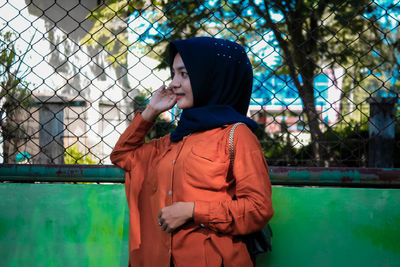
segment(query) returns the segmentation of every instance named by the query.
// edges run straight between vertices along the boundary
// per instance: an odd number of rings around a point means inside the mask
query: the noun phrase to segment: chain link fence
[[[44,164],[110,164],[109,155],[119,136],[129,124],[134,112],[144,108],[153,91],[169,80],[165,50],[169,41],[197,36],[211,36],[233,40],[244,45],[254,67],[254,87],[248,115],[261,124],[256,133],[270,165],[295,166],[400,167],[399,113],[398,106],[400,51],[400,1],[395,1],[217,1],[169,1],[33,0],[0,0],[0,73],[1,91],[0,96],[1,128],[0,141],[1,163]],[[179,109],[174,109],[161,115],[148,138],[156,138],[173,130],[179,117]]]

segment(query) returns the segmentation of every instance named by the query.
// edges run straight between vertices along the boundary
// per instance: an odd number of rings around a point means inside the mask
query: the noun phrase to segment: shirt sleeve
[[[271,186],[267,164],[260,145],[257,139],[251,131],[245,125],[240,125],[235,129],[234,140],[234,155],[233,174],[235,181],[235,196],[232,200],[212,202],[213,201],[195,201],[194,222],[219,233],[235,235],[243,235],[263,229],[274,214],[271,198]]]
[[[137,113],[129,126],[120,137],[115,146],[110,156],[110,158],[113,163],[126,171],[125,178],[125,189],[127,200],[129,207],[129,247],[130,251],[138,249],[141,243],[140,216],[138,202],[139,204],[139,197],[148,166],[157,150],[158,141],[151,141],[145,144],[145,139],[146,135],[154,124],[143,119],[140,112]]]
[[[152,145],[145,146],[145,139],[146,135],[150,130],[154,124],[153,122],[150,122],[143,119],[139,111],[134,118],[129,126],[120,137],[115,146],[110,156],[111,162],[118,166],[126,171],[130,171],[132,168],[132,163],[135,157],[138,158],[149,158],[153,147]],[[142,154],[138,157],[137,154]]]

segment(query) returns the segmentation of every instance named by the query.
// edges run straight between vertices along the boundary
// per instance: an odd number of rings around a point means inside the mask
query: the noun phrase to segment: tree
[[[298,91],[300,97],[303,103],[303,112],[306,116],[309,129],[311,135],[313,151],[317,165],[321,165],[323,160],[329,155],[329,149],[322,147],[323,136],[320,127],[320,115],[315,106],[314,78],[326,68],[336,64],[343,65],[355,56],[364,67],[370,67],[360,61],[374,49],[379,50],[382,45],[382,36],[379,26],[374,18],[375,7],[368,1],[309,1],[298,0],[294,1],[264,1],[264,5],[256,5],[253,1],[249,1],[258,17],[265,19],[262,23],[263,28],[272,30],[282,53],[283,62]],[[281,19],[273,21],[272,14],[279,14]],[[373,19],[366,19],[366,15]]]
[[[67,148],[64,155],[64,163],[67,164],[78,164],[91,165],[98,164],[98,162],[97,161],[92,159],[86,152],[86,154],[81,152],[78,147],[77,143],[76,143]]]
[[[364,27],[357,26],[360,32],[358,38],[348,39],[354,35],[354,32],[349,32],[349,28],[341,28],[336,35],[340,41],[339,43],[330,43],[329,50],[336,51],[334,57],[341,57],[341,60],[332,63],[332,68],[343,68],[346,74],[343,81],[340,112],[343,116],[342,125],[346,126],[357,117],[362,119],[356,119],[356,123],[360,123],[365,118],[366,123],[369,110],[369,105],[361,105],[367,98],[377,95],[390,95],[397,94],[399,87],[398,83],[392,84],[394,80],[399,80],[399,65],[400,67],[398,42],[400,32],[398,26],[399,22],[392,19],[399,14],[399,7],[392,3],[385,2],[368,14],[374,14],[366,20]]]
[[[12,162],[11,158],[18,150],[18,142],[26,136],[24,128],[19,123],[18,117],[22,111],[29,108],[31,101],[31,92],[28,88],[28,83],[24,81],[21,76],[20,68],[24,57],[24,53],[18,55],[15,46],[15,39],[13,33],[9,32],[0,32],[0,115],[0,127],[3,140],[3,155],[4,163]]]
[[[358,69],[354,66],[365,69],[376,69],[376,51],[382,51],[386,34],[377,20],[375,3],[366,0],[332,1],[322,0],[254,1],[250,0],[242,1],[157,1],[122,1],[110,0],[96,11],[96,19],[107,17],[111,21],[110,10],[114,11],[113,17],[119,19],[128,14],[145,17],[150,23],[138,34],[137,41],[145,46],[147,54],[161,58],[160,68],[166,66],[166,43],[171,40],[203,35],[208,35],[233,39],[249,48],[258,42],[272,45],[281,56],[281,62],[275,66],[267,66],[255,50],[252,57],[255,69],[289,74],[302,100],[307,127],[311,136],[315,165],[322,165],[329,154],[329,148],[323,146],[322,122],[315,104],[314,78],[328,68],[341,67]],[[271,31],[274,37],[271,41],[264,39]],[[102,37],[103,42],[110,42],[105,33]],[[117,3],[122,9],[112,9]]]

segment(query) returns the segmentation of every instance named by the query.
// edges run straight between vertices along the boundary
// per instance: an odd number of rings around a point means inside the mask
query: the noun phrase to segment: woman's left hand
[[[169,206],[165,207],[159,212],[158,216],[159,220],[158,223],[162,230],[170,233],[174,231],[185,223],[193,218],[194,208],[194,202],[177,202]]]

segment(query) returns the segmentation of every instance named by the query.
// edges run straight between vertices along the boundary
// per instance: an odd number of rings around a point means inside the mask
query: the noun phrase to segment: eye
[[[188,73],[186,72],[181,72],[181,75],[183,78],[187,78],[188,77]]]

